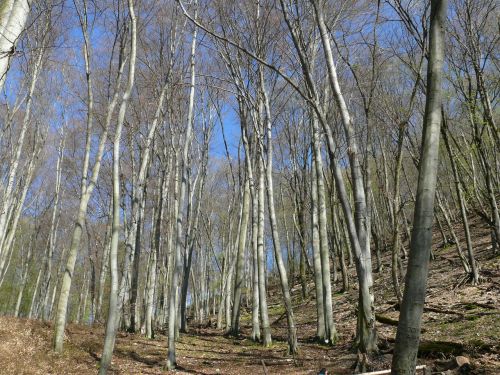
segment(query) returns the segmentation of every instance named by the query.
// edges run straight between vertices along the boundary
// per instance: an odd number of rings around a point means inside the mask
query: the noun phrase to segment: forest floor
[[[319,345],[313,341],[316,325],[313,282],[309,284],[309,298],[301,302],[299,285],[294,286],[293,291],[296,323],[299,342],[299,354],[293,358],[286,355],[286,321],[277,286],[270,288],[269,309],[272,324],[273,344],[270,348],[263,348],[249,339],[251,318],[249,310],[244,311],[242,318],[242,336],[238,338],[225,336],[214,328],[191,327],[189,334],[182,334],[177,345],[178,374],[317,374],[321,368],[327,368],[330,374],[351,374],[358,355],[351,350],[355,330],[357,290],[354,274],[351,274],[352,289],[345,293],[340,293],[340,281],[336,283],[334,302],[335,318],[340,341],[334,346]],[[451,245],[434,247],[435,259],[431,263],[428,293],[425,307],[421,350],[418,363],[426,364],[436,373],[440,373],[440,366],[454,356],[463,355],[470,359],[467,374],[500,374],[500,256],[491,250],[489,233],[479,221],[472,221],[471,226],[476,254],[481,267],[482,283],[476,287],[469,284],[461,285],[463,274],[455,247]],[[64,354],[56,355],[51,350],[52,324],[39,321],[0,317],[0,374],[95,374],[99,364],[104,334],[103,327],[70,324],[67,328]],[[138,335],[119,332],[110,373],[117,374],[165,374],[164,365],[167,352],[165,336],[160,334],[152,341]],[[370,359],[370,370],[389,369],[396,328],[390,324],[398,319],[397,305],[392,288],[389,253],[383,258],[384,270],[374,274],[377,312],[378,328],[380,353]],[[441,244],[441,238],[436,234],[434,244]]]

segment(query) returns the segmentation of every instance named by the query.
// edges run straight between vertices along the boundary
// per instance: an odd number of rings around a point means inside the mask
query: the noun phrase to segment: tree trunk
[[[192,135],[194,108],[195,82],[195,64],[196,46],[197,28],[195,28],[192,35],[191,52],[191,60],[190,65],[191,77],[188,112],[187,127],[184,140],[183,150],[181,164],[182,168],[181,173],[181,182],[176,223],[176,240],[173,269],[169,297],[168,343],[168,352],[166,366],[170,371],[176,367],[175,341],[176,337],[177,311],[177,303],[178,285],[180,274],[182,270],[181,258],[183,222],[183,210],[186,188],[188,153]]]
[[[431,1],[429,59],[427,70],[427,81],[426,104],[424,118],[424,125],[415,208],[409,258],[402,304],[396,337],[396,342],[392,364],[392,374],[414,374],[421,328],[421,320],[425,299],[429,258],[432,241],[432,223],[434,215],[434,204],[439,152],[439,140],[441,121],[441,108],[444,50],[444,28],[446,19],[447,5],[447,0]]]
[[[271,125],[270,108],[268,96],[264,84],[264,77],[261,69],[260,73],[261,87],[264,99],[264,106],[266,114],[267,140],[267,162],[265,166],[267,187],[267,192],[269,216],[275,257],[280,279],[283,296],[287,319],[289,352],[290,354],[294,354],[298,351],[297,342],[296,330],[294,322],[292,303],[286,269],[283,259],[281,246],[275,209],[274,198],[273,179],[272,175],[273,161],[272,134]]]
[[[236,262],[235,279],[234,292],[233,309],[231,326],[231,330],[234,335],[238,335],[240,327],[240,315],[241,299],[244,276],[244,254],[246,246],[246,239],[248,230],[248,226],[250,209],[250,184],[248,174],[245,179],[244,186],[242,207],[241,216],[242,217],[238,239],[237,258]],[[247,153],[245,163],[250,163],[249,156]]]
[[[252,198],[252,264],[252,269],[253,271],[252,278],[252,339],[255,341],[261,340],[261,336],[259,320],[260,294],[259,284],[259,264],[260,266],[258,251],[258,212],[257,193],[253,182],[250,186],[250,190]]]
[[[53,281],[52,274],[52,265],[57,237],[57,217],[60,194],[61,176],[64,148],[64,133],[62,133],[58,150],[58,157],[56,165],[56,172],[55,195],[52,212],[49,236],[44,262],[44,280],[42,289],[43,293],[42,302],[43,300],[42,309],[42,317],[45,321],[49,319],[49,312],[48,310],[50,286]]]
[[[98,297],[96,309],[96,320],[101,323],[102,317],[102,304],[104,296],[104,289],[106,281],[108,271],[110,250],[111,242],[111,236],[112,226],[111,228],[113,211],[112,200],[111,202],[107,218],[108,222],[106,227],[106,231],[102,258],[101,261],[101,266],[99,275],[98,292]]]
[[[260,314],[262,325],[262,342],[265,347],[269,347],[272,343],[271,333],[268,313],[266,289],[266,269],[265,265],[267,257],[265,256],[264,241],[264,191],[265,187],[264,182],[264,168],[261,155],[258,155],[257,158],[259,166],[259,175],[257,191],[257,202],[258,207],[257,211],[258,215],[257,240],[258,273],[258,281]]]
[[[448,128],[444,112],[442,109],[442,127],[441,131],[446,150],[450,161],[454,180],[454,184],[459,204],[463,227],[467,246],[468,260],[471,272],[471,281],[476,286],[479,282],[479,274],[473,250],[472,243],[465,204],[465,200],[463,195],[462,186],[454,156],[451,149],[447,134]]]
[[[14,313],[14,317],[19,317],[20,308],[24,291],[25,289],[28,277],[29,265],[31,260],[33,243],[35,238],[35,234],[32,234],[30,240],[28,244],[28,249],[25,262],[24,260],[24,272],[22,272],[21,283],[19,291]]]
[[[134,86],[137,37],[137,24],[133,0],[128,0],[128,7],[131,26],[130,33],[131,33],[128,80],[126,90],[124,91],[118,115],[113,146],[113,170],[112,174],[113,180],[113,200],[112,231],[110,253],[110,263],[111,285],[109,300],[109,306],[102,357],[100,362],[99,375],[105,375],[111,363],[115,340],[118,321],[118,291],[119,283],[118,266],[117,262],[120,228],[120,169],[119,165],[120,159],[120,151],[121,135],[128,103]]]
[[[319,232],[320,247],[321,267],[323,295],[323,301],[325,325],[325,343],[334,344],[337,338],[336,330],[333,318],[332,293],[330,274],[330,265],[328,239],[327,227],[326,202],[321,151],[319,136],[319,129],[315,115],[312,120],[313,124],[313,161],[314,165],[311,167],[316,169],[315,179],[312,184],[316,183],[317,187],[318,202]]]
[[[440,195],[438,190],[437,195],[437,200],[438,206],[441,211],[449,229],[452,239],[455,244],[457,251],[463,267],[466,274],[470,274],[470,267],[464,254],[461,248],[459,240],[453,228],[451,221],[447,212],[442,202]]]
[[[21,34],[25,27],[28,17],[32,0],[8,0],[3,2],[0,12],[1,12],[0,20],[1,24],[0,37],[0,91],[2,91],[6,78],[10,63],[11,56],[15,53],[16,46]]]
[[[110,125],[115,108],[118,101],[118,96],[124,65],[123,60],[116,76],[116,89],[108,105],[104,129],[100,137],[99,142],[90,177],[88,176],[92,144],[93,114],[93,94],[92,77],[90,69],[90,46],[87,31],[87,15],[85,11],[84,21],[81,25],[85,40],[84,47],[85,68],[86,72],[88,97],[87,108],[87,124],[85,148],[85,153],[82,171],[80,200],[78,212],[76,217],[67,261],[59,295],[54,326],[54,350],[58,353],[62,353],[67,310],[73,274],[81,240],[81,236],[87,212],[88,204],[99,175],[103,155]]]
[[[168,172],[162,172],[162,173],[159,183],[156,211],[155,212],[156,216],[154,220],[154,230],[153,247],[151,251],[149,262],[149,271],[147,281],[146,304],[145,321],[146,337],[150,339],[154,337],[153,321],[154,299],[157,281],[157,273],[159,272],[158,259],[160,259],[161,241],[161,233],[165,201],[164,197],[168,187],[169,177],[170,177]]]
[[[319,233],[318,207],[317,170],[315,165],[314,159],[311,168],[311,213],[312,235],[312,243],[315,287],[316,297],[317,322],[316,337],[323,343],[326,337],[325,314],[324,302],[325,302],[322,276],[320,240]],[[317,157],[314,153],[313,158]]]

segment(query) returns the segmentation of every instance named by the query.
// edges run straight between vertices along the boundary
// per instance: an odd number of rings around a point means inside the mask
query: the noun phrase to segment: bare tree
[[[447,0],[439,0],[431,3],[429,49],[429,61],[427,71],[427,83],[426,104],[424,118],[424,130],[422,138],[421,156],[419,166],[419,174],[408,267],[396,338],[396,344],[392,364],[392,374],[414,374],[416,361],[420,335],[421,320],[425,299],[429,259],[432,240],[432,227],[439,149],[439,139],[442,116],[441,110],[444,50],[444,31],[446,18]]]
[[[54,350],[60,353],[63,349],[64,331],[66,323],[67,308],[73,275],[81,240],[82,231],[85,224],[89,201],[98,179],[103,155],[110,125],[115,108],[118,102],[119,92],[125,61],[120,58],[118,71],[116,75],[114,94],[109,98],[104,127],[99,139],[97,149],[93,149],[94,119],[94,104],[93,83],[91,65],[91,46],[88,31],[88,14],[87,3],[83,1],[83,9],[78,12],[84,40],[83,52],[84,56],[87,88],[87,122],[85,148],[81,179],[80,200],[78,211],[75,221],[69,252],[60,290],[56,313],[54,337]],[[96,154],[91,168],[91,152]],[[119,54],[123,53],[122,47]]]
[[[118,265],[118,250],[120,226],[120,151],[121,135],[125,119],[127,107],[134,85],[136,64],[137,46],[137,23],[133,0],[128,0],[128,8],[130,23],[130,45],[128,75],[127,85],[122,95],[115,132],[113,147],[113,198],[112,231],[109,262],[110,260],[111,288],[109,298],[109,307],[107,319],[103,352],[100,363],[99,374],[102,375],[106,374],[111,362],[115,341],[118,319],[118,288],[119,284]]]
[[[180,169],[181,179],[179,195],[176,199],[176,235],[175,252],[173,258],[173,270],[169,295],[168,332],[168,343],[167,368],[170,370],[176,368],[176,358],[175,347],[177,320],[178,292],[178,283],[182,269],[181,258],[181,251],[183,244],[183,215],[186,191],[186,186],[188,163],[188,154],[192,138],[194,109],[194,103],[196,76],[196,48],[197,28],[194,28],[191,44],[190,65],[190,70],[191,76],[189,98],[187,122],[183,142],[182,153],[180,156]]]

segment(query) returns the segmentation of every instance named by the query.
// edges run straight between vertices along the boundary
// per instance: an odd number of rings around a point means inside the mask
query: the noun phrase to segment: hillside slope
[[[350,374],[358,356],[350,349],[355,330],[356,285],[347,293],[339,293],[337,283],[334,298],[335,318],[340,339],[337,345],[330,347],[314,344],[315,322],[315,310],[312,281],[309,285],[309,299],[301,302],[298,285],[293,288],[300,352],[295,358],[285,356],[286,321],[278,287],[271,285],[269,302],[274,344],[266,349],[248,339],[250,318],[249,311],[245,311],[242,318],[242,338],[226,337],[214,328],[192,327],[190,333],[181,336],[178,346],[179,374],[265,374],[317,374],[322,367],[334,374]],[[500,374],[500,254],[494,254],[489,244],[489,232],[477,221],[472,221],[472,229],[476,253],[484,280],[479,286],[461,285],[463,275],[454,246],[434,247],[435,258],[431,263],[428,295],[424,317],[423,343],[419,361],[438,371],[440,364],[457,355],[464,355],[471,360],[470,374]],[[0,317],[0,374],[95,374],[99,364],[104,333],[103,328],[72,324],[67,327],[67,339],[64,354],[59,356],[51,352],[52,324],[38,321]],[[152,341],[137,335],[118,333],[111,374],[164,374],[163,367],[167,352],[165,336],[159,335]],[[375,273],[375,284],[380,354],[370,360],[371,369],[389,369],[396,327],[392,325],[399,318],[391,282],[390,257],[386,255],[382,272]],[[434,243],[441,242],[437,236]]]

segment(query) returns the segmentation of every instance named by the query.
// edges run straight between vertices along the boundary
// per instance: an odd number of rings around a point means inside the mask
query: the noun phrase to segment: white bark
[[[0,92],[3,88],[10,63],[10,60],[15,51],[15,48],[20,36],[24,29],[28,18],[31,4],[31,0],[6,0],[2,6],[0,16]]]

